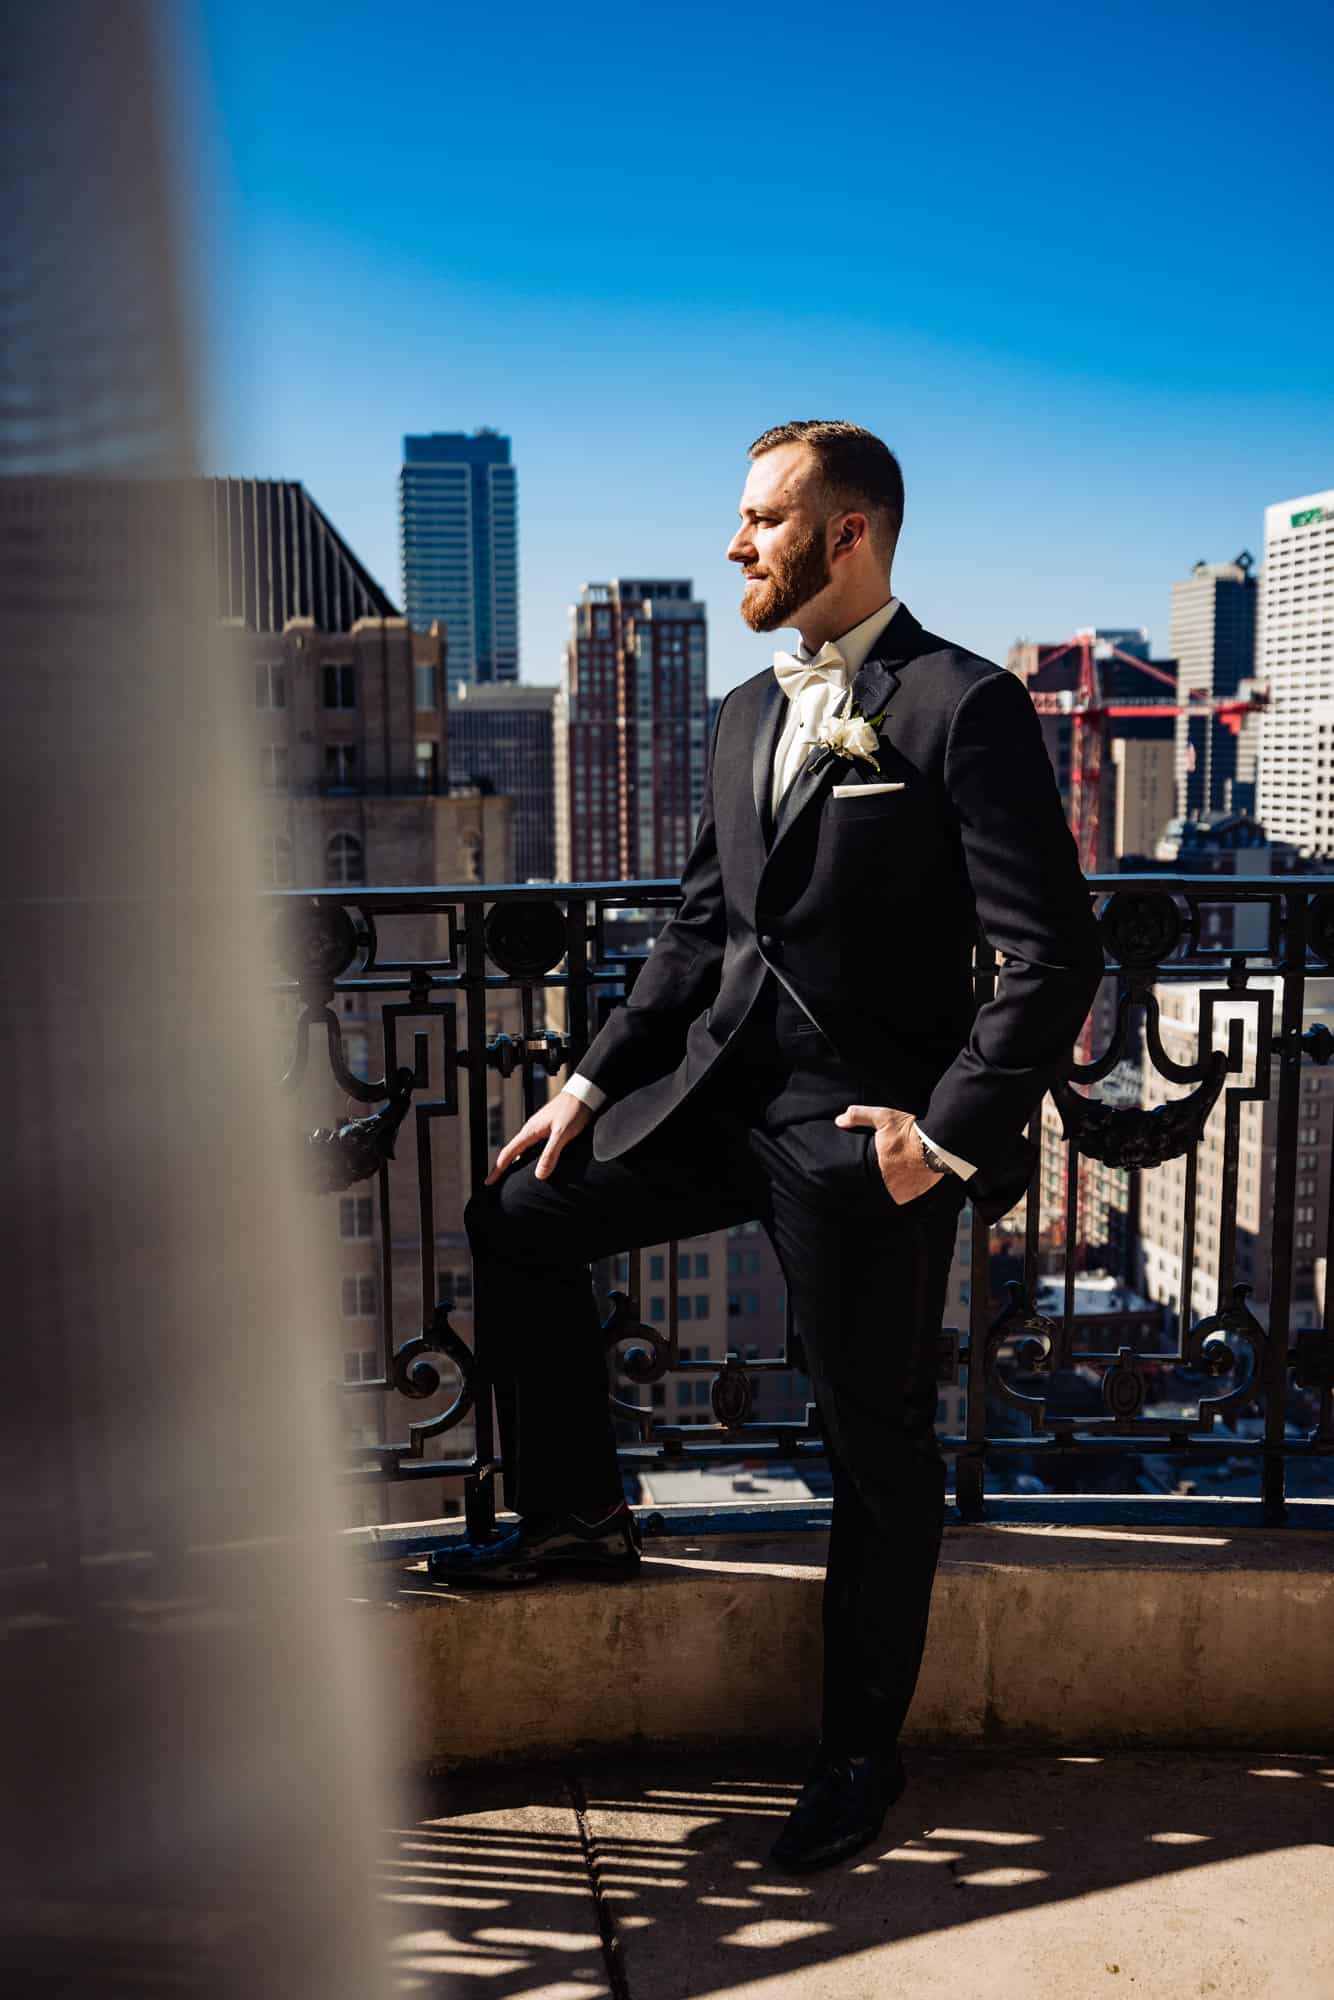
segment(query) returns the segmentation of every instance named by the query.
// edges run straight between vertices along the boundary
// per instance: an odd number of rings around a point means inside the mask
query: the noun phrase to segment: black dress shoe
[[[771,1851],[771,1861],[788,1872],[809,1872],[836,1864],[870,1844],[879,1833],[889,1807],[903,1794],[907,1780],[898,1750],[872,1751],[863,1755],[838,1754],[822,1750],[784,1828]]]
[[[494,1540],[483,1543],[466,1542],[428,1556],[428,1572],[433,1579],[455,1585],[488,1587],[518,1585],[562,1574],[618,1581],[634,1574],[640,1566],[642,1545],[638,1525],[628,1506],[622,1505],[593,1520],[571,1514],[541,1521],[524,1519]]]

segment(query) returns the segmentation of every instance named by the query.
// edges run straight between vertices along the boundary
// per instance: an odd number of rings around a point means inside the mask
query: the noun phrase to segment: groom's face
[[[759,633],[792,625],[798,612],[828,585],[832,576],[827,547],[828,517],[822,504],[817,462],[807,445],[785,445],[761,456],[752,465],[740,503],[741,524],[727,551],[728,558],[741,564],[745,580],[740,610],[745,623]]]

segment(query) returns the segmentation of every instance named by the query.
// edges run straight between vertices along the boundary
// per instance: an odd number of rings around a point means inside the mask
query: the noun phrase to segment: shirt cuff
[[[596,1114],[606,1102],[607,1094],[604,1090],[589,1079],[575,1071],[567,1080],[563,1088],[564,1092],[570,1094]]]
[[[957,1176],[966,1181],[972,1178],[977,1171],[976,1166],[949,1152],[929,1137],[915,1120],[912,1128],[919,1138],[924,1140]]]

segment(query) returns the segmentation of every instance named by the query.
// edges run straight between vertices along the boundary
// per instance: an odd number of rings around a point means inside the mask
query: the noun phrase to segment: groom
[[[795,626],[801,643],[724,698],[714,735],[705,798],[677,912],[660,933],[626,1005],[614,1011],[566,1085],[507,1144],[468,1209],[480,1341],[494,1368],[508,1494],[520,1520],[506,1535],[434,1558],[434,1573],[456,1583],[508,1584],[561,1573],[627,1574],[640,1560],[636,1526],[622,1498],[589,1261],[759,1217],[775,1246],[817,1403],[834,1486],[824,1605],[823,1715],[818,1755],[773,1857],[789,1869],[824,1867],[872,1841],[905,1780],[896,1745],[918,1675],[943,1524],[945,1465],[934,1434],[938,1337],[959,1209],[966,1198],[994,1219],[1022,1195],[1037,1157],[1022,1128],[1068,1060],[1103,966],[1088,897],[1029,696],[1017,678],[922,628],[891,590],[891,565],[904,514],[901,469],[880,439],[846,422],[791,422],[756,440],[729,556],[743,571],[742,617],[757,632]],[[976,924],[1003,959],[994,993],[975,1011],[970,964]]]

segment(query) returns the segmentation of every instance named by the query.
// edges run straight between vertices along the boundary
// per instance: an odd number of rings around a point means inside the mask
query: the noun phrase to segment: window
[[[680,1381],[677,1386],[677,1401],[679,1407],[689,1405],[692,1399],[692,1384],[687,1381]]]
[[[377,1285],[373,1274],[364,1274],[356,1277],[346,1277],[341,1281],[342,1317],[373,1317],[376,1312]]]
[[[323,705],[326,710],[350,710],[356,707],[356,687],[355,668],[348,664],[326,665],[323,670]]]
[[[694,1318],[699,1321],[710,1317],[710,1300],[707,1294],[694,1295]]]
[[[324,753],[324,769],[326,784],[334,788],[348,788],[356,785],[358,773],[358,750],[355,744],[327,744]]]
[[[688,1278],[690,1274],[690,1256],[686,1254],[680,1254],[677,1260],[677,1270],[678,1278]]]
[[[709,1273],[709,1257],[707,1252],[694,1254],[694,1276],[698,1278],[707,1277]]]
[[[686,1294],[679,1294],[678,1299],[678,1319],[685,1322],[693,1317],[691,1308],[692,1302],[690,1296]]]
[[[377,1351],[372,1348],[345,1352],[344,1359],[344,1380],[348,1382],[365,1381],[374,1381],[378,1376],[379,1372]]]
[[[652,1408],[662,1407],[665,1402],[665,1385],[661,1382],[655,1382],[650,1387],[650,1400]]]
[[[368,1196],[351,1196],[339,1198],[339,1219],[340,1235],[344,1238],[370,1237],[373,1229],[373,1199]]]
[[[261,710],[280,710],[285,708],[285,668],[279,664],[269,664],[256,667],[255,706]]]
[[[266,744],[259,748],[259,779],[261,786],[267,789],[285,789],[288,782],[288,749],[286,745]]]
[[[291,886],[294,878],[293,863],[293,842],[285,834],[273,833],[260,837],[260,880],[263,887],[280,888]]]
[[[665,1261],[662,1254],[655,1254],[650,1256],[649,1263],[649,1275],[651,1280],[661,1282],[665,1274]]]
[[[504,1108],[502,1103],[496,1102],[488,1106],[488,1146],[498,1147],[502,1144],[504,1135]]]
[[[665,1298],[661,1295],[653,1295],[649,1302],[649,1319],[654,1322],[663,1322],[665,1318]]]
[[[458,1305],[470,1305],[473,1297],[473,1274],[470,1267],[439,1273],[437,1295],[438,1302],[449,1300]]]
[[[418,712],[434,711],[438,709],[438,674],[435,665],[415,665],[414,670],[414,705]]]
[[[708,1406],[710,1400],[710,1393],[711,1385],[705,1380],[696,1380],[694,1387],[694,1400],[696,1405]]]
[[[434,795],[438,788],[438,744],[432,740],[420,740],[415,745],[415,770],[418,789],[424,793]]]
[[[327,848],[327,878],[330,885],[343,886],[362,883],[364,879],[364,860],[362,843],[356,836],[339,832],[330,838]]]
[[[370,1081],[370,1037],[365,1031],[353,1030],[342,1035],[343,1056],[347,1067],[353,1075],[363,1081]]]

